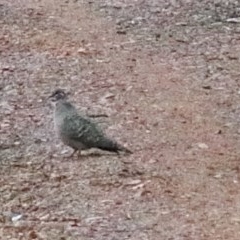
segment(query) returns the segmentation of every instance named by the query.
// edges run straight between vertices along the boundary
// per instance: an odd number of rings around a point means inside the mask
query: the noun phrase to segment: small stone
[[[32,239],[37,239],[38,237],[37,233],[35,231],[31,231],[29,234],[29,238]]]
[[[127,31],[126,33],[126,30],[122,29],[118,29],[116,32],[117,34],[126,35]]]
[[[222,174],[221,173],[217,173],[219,174],[214,175],[214,178],[218,179],[222,178]]]
[[[208,149],[209,148],[207,144],[203,143],[198,143],[197,146],[201,149]]]
[[[16,146],[18,146],[22,143],[18,141],[14,142],[15,147]]]
[[[13,214],[15,215],[11,218],[12,222],[15,222],[21,219],[22,218],[22,214]]]
[[[87,54],[89,52],[84,48],[80,47],[77,51],[79,53],[83,54]]]
[[[212,89],[213,88],[209,85],[203,85],[202,88],[208,90]]]
[[[128,185],[137,185],[141,183],[141,180],[139,179],[135,179],[137,180],[133,180],[125,184]]]

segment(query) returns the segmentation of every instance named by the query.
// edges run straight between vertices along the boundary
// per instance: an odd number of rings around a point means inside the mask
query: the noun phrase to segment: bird
[[[132,154],[132,151],[123,146],[116,141],[108,137],[99,127],[99,126],[88,117],[78,113],[77,109],[75,107],[68,99],[68,94],[62,89],[55,89],[49,98],[54,102],[54,124],[56,133],[64,144],[70,147],[74,150],[70,157],[72,157],[77,151],[79,156],[81,155],[81,151],[89,149],[94,148],[110,152],[114,152],[118,154],[122,152],[128,154]]]

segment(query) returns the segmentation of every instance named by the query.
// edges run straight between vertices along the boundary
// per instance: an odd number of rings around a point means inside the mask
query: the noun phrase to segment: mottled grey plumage
[[[67,101],[65,92],[62,90],[56,90],[51,96],[56,102],[55,106],[54,117],[55,128],[59,136],[63,143],[73,148],[74,152],[92,148],[97,148],[103,150],[119,153],[121,151],[128,153],[132,152],[116,142],[110,139],[98,128],[96,124],[86,117],[79,115],[75,107],[71,103]]]

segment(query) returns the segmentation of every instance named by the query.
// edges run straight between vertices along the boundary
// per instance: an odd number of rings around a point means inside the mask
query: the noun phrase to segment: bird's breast
[[[61,130],[63,127],[64,122],[64,118],[61,116],[60,116],[56,113],[55,112],[54,121],[54,127],[57,134],[60,135],[61,131]]]

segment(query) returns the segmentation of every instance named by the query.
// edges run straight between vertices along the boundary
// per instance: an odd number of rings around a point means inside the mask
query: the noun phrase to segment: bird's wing
[[[90,120],[86,118],[84,118],[77,114],[73,114],[75,115],[67,116],[65,117],[64,122],[62,128],[62,133],[70,139],[73,140],[78,141],[87,146],[92,147],[97,147],[98,143],[105,137],[102,131],[97,127],[95,123],[94,123]]]

